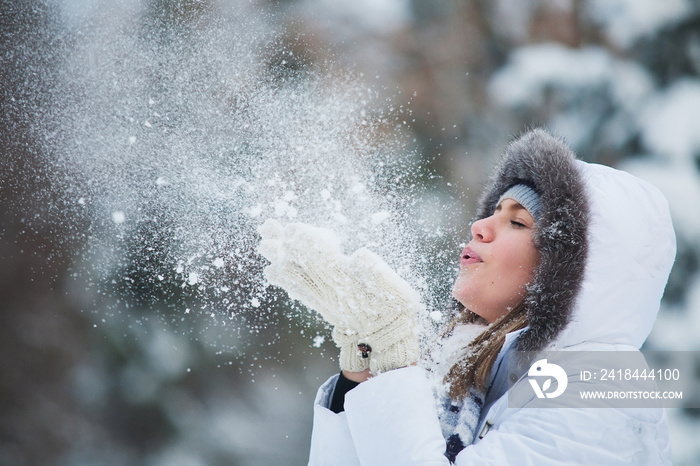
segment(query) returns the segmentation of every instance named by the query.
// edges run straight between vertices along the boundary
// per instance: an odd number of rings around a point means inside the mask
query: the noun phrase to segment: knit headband
[[[536,223],[539,221],[541,210],[541,205],[540,196],[530,187],[524,184],[515,184],[504,192],[499,199],[497,205],[501,203],[505,199],[511,199],[522,205],[532,216]]]

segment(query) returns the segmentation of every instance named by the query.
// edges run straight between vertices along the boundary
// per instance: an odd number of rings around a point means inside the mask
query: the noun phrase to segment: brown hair
[[[507,314],[490,325],[465,347],[465,354],[450,369],[445,378],[445,382],[449,384],[449,394],[452,399],[459,400],[464,398],[472,387],[481,392],[485,391],[489,374],[498,354],[504,343],[506,334],[526,327],[528,323],[524,302],[523,301]],[[455,326],[464,323],[475,323],[484,320],[471,311],[464,309],[448,326],[446,334],[450,333]]]

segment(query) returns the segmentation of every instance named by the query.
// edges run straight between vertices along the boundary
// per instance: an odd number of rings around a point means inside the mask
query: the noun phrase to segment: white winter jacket
[[[588,235],[589,249],[582,287],[577,297],[571,320],[548,349],[564,350],[637,351],[653,326],[675,253],[675,238],[666,201],[656,188],[628,174],[606,167],[576,161],[576,167],[585,183],[590,207]],[[491,428],[457,455],[455,465],[654,465],[671,463],[667,424],[663,409],[569,408],[510,408],[505,394],[489,408],[477,430],[481,433],[487,420]],[[447,465],[444,440],[437,417],[436,402],[424,370],[419,367],[408,367],[384,373],[361,384],[346,394],[345,411],[335,415],[328,408],[337,376],[332,378],[320,388],[314,405],[314,420],[309,465]],[[508,351],[515,335],[509,335],[501,353]]]

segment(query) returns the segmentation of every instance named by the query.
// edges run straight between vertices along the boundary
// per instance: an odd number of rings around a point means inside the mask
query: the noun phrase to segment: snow
[[[126,220],[126,216],[124,212],[122,211],[114,211],[111,216],[114,223],[118,225],[124,223]]]
[[[296,217],[298,213],[297,209],[293,206],[290,203],[287,199],[280,199],[273,203],[274,207],[274,216],[278,218],[282,217],[286,217],[291,219]]]
[[[489,90],[491,98],[503,105],[516,106],[525,104],[536,105],[542,102],[532,100],[539,99],[541,91],[545,86],[554,84],[567,88],[577,88],[600,85],[608,79],[611,63],[609,52],[597,47],[587,47],[580,49],[572,49],[556,43],[547,43],[521,47],[511,54],[507,65],[497,72],[490,81]]]
[[[119,235],[92,235],[88,251],[114,250],[113,261],[96,260],[88,275],[95,281],[119,271],[126,257],[150,258],[154,237],[168,245],[168,255],[144,273],[160,283],[171,279],[173,269],[180,283],[211,294],[202,296],[203,304],[217,303],[222,309],[206,311],[213,320],[248,312],[256,318],[268,312],[262,293],[261,263],[254,257],[256,226],[271,217],[331,227],[350,239],[350,249],[367,244],[407,271],[405,275],[424,290],[434,284],[415,270],[446,280],[451,271],[430,269],[437,253],[421,244],[423,238],[449,236],[468,215],[450,210],[452,200],[438,193],[404,190],[392,179],[398,172],[416,174],[404,147],[381,144],[369,134],[366,141],[347,142],[347,128],[362,126],[372,133],[377,111],[366,107],[368,92],[322,82],[267,86],[264,65],[270,61],[258,53],[280,45],[261,24],[212,31],[204,20],[185,48],[175,41],[152,53],[134,38],[134,18],[124,15],[76,39],[73,54],[61,58],[56,94],[50,96],[55,111],[39,113],[64,130],[51,143],[51,152],[62,155],[56,166],[75,170],[76,179],[91,179],[89,184],[72,186],[78,205],[94,208],[103,223],[120,226]],[[687,0],[588,0],[581,5],[615,47],[582,45],[576,48],[550,42],[534,43],[528,38],[531,17],[542,7],[572,11],[574,0],[497,1],[494,28],[517,44],[488,85],[490,100],[508,110],[552,108],[543,122],[575,144],[584,145],[600,126],[618,148],[630,140],[639,141],[639,155],[619,166],[657,185],[668,198],[678,235],[697,244],[700,216],[695,214],[700,198],[700,183],[695,159],[700,151],[700,80],[689,76],[659,88],[655,77],[627,51],[638,41],[649,39],[682,20],[692,7]],[[369,76],[388,76],[396,64],[394,44],[364,41],[416,27],[409,0],[357,1],[303,0],[289,7],[313,12],[309,20],[329,24],[336,40],[367,55],[351,60],[380,64]],[[282,383],[260,377],[258,386],[281,386],[280,394],[262,393],[265,400],[282,400],[284,404],[257,409],[236,397],[213,400],[198,417],[183,420],[176,410],[200,403],[171,388],[166,401],[173,419],[205,446],[219,441],[237,455],[255,455],[247,441],[265,434],[274,419],[290,408],[289,398],[308,386],[286,389]],[[117,382],[136,402],[151,399],[166,377],[181,374],[195,356],[182,343],[198,337],[190,329],[179,338],[158,336],[146,349],[149,366],[129,365]],[[649,341],[664,349],[698,349],[697,330],[700,326],[700,278],[695,274],[682,307],[663,308]],[[700,427],[677,411],[670,413],[675,458],[679,464],[695,464]],[[86,370],[80,373],[82,395],[88,404],[105,398],[107,374]],[[198,454],[182,455],[189,449],[176,441],[152,458],[153,464],[204,464]],[[91,15],[87,0],[64,1],[64,12],[74,24]],[[598,114],[584,112],[580,100],[597,92],[611,103]],[[275,428],[297,432],[300,415],[309,415],[309,406],[299,403],[295,414]],[[129,251],[109,241],[123,233],[144,248]],[[204,337],[218,343],[227,335],[221,326],[211,326]],[[186,307],[182,317],[194,327],[200,309]],[[446,316],[434,309],[426,316],[435,324],[443,323]],[[321,349],[326,337],[316,334],[310,346]],[[296,58],[291,50],[282,50],[285,64]],[[500,131],[520,131],[499,120]],[[152,83],[162,81],[172,84],[156,91]],[[242,277],[254,283],[245,285],[231,282]],[[458,250],[451,244],[440,246],[451,254]],[[121,305],[94,313],[122,311]],[[383,164],[401,159],[389,171]],[[237,296],[248,285],[255,291]],[[248,436],[236,437],[243,425]],[[306,313],[291,316],[304,322]],[[556,100],[546,101],[553,88]],[[194,440],[183,433],[182,442]],[[75,89],[84,99],[74,99]]]
[[[657,160],[653,159],[632,160],[621,164],[619,168],[629,172],[651,183],[660,189],[668,201],[677,235],[681,235],[689,239],[697,238],[697,233],[700,229],[700,215],[691,214],[697,211],[700,200],[700,181],[691,160],[676,160],[671,163]]]
[[[262,205],[259,204],[255,206],[250,208],[244,209],[252,218],[256,218],[260,216],[264,209]]]
[[[387,211],[381,211],[375,213],[371,215],[371,220],[373,224],[377,224],[377,225],[382,223],[386,220],[391,217],[391,213]]]
[[[694,155],[700,153],[700,88],[700,80],[687,78],[674,83],[667,89],[653,96],[645,106],[639,117],[644,142],[650,151],[673,159],[677,162],[690,161]]]
[[[612,64],[611,77],[612,94],[617,105],[629,112],[637,112],[643,104],[646,98],[655,91],[655,86],[653,80],[648,71],[638,64],[633,62],[617,60]]]
[[[366,189],[366,185],[363,183],[355,181],[352,185],[350,189],[351,193],[355,194],[356,195],[363,195],[364,192],[365,194]]]
[[[650,94],[655,91],[653,80],[647,71],[638,64],[629,61],[616,59],[606,50],[600,47],[590,46],[577,49],[554,43],[527,45],[517,49],[511,54],[506,65],[494,74],[490,82],[489,89],[491,97],[502,105],[512,107],[524,105],[535,106],[542,104],[546,89],[551,86],[573,95],[586,89],[609,88],[616,104],[621,108],[631,113],[639,111]]]
[[[594,22],[602,25],[609,39],[622,48],[627,48],[641,38],[650,37],[666,27],[685,18],[693,7],[688,0],[589,0],[585,3],[589,15]]]
[[[313,347],[318,348],[322,347],[321,346],[325,341],[325,337],[321,335],[318,335],[314,337],[313,342]]]
[[[348,218],[346,216],[339,212],[335,212],[331,214],[331,215],[336,224],[340,225],[340,226],[348,224],[349,222]]]

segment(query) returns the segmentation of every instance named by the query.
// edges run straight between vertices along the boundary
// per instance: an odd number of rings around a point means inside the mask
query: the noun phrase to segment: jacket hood
[[[524,183],[533,188],[540,196],[541,212],[534,235],[534,243],[540,254],[540,262],[528,287],[525,303],[529,326],[519,337],[515,347],[520,350],[537,351],[549,346],[563,348],[590,341],[607,344],[641,346],[652,328],[675,254],[675,238],[666,201],[657,188],[626,173],[608,167],[580,162],[563,141],[540,129],[535,129],[514,140],[506,150],[478,204],[476,219],[486,218],[492,214],[502,193],[515,184]]]
[[[568,324],[556,340],[556,347],[568,347],[581,342],[591,342],[630,346],[638,349],[647,338],[654,324],[665,288],[676,255],[676,239],[667,202],[662,193],[654,186],[625,172],[608,167],[578,161],[576,165],[580,176],[585,184],[590,207],[588,234],[589,251],[584,278]]]

